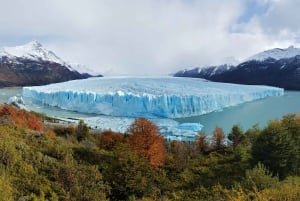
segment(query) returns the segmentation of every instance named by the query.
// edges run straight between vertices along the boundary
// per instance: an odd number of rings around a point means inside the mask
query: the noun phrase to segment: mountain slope
[[[300,49],[292,47],[285,49],[281,49],[277,48],[259,53],[251,57],[247,60],[245,62],[241,63],[235,67],[232,67],[227,69],[223,67],[223,71],[218,71],[218,73],[204,73],[199,69],[197,73],[194,69],[178,72],[173,76],[182,77],[194,77],[207,79],[212,81],[221,82],[244,84],[263,85],[268,85],[272,86],[281,87],[290,90],[300,90]],[[216,67],[208,67],[203,69],[206,72],[214,72]]]
[[[263,61],[267,59],[272,58],[276,60],[278,60],[282,59],[296,57],[294,56],[300,55],[300,49],[292,46],[289,47],[285,49],[276,48],[264,51],[254,55],[247,59],[246,61],[250,61],[254,60],[259,61]]]
[[[224,65],[216,66],[212,66],[204,67],[202,68],[198,67],[188,70],[187,69],[185,70],[179,71],[173,75],[176,77],[187,77],[202,78],[210,80],[213,77],[217,75],[222,74],[227,71],[231,71],[236,66],[225,64]]]
[[[0,87],[15,86],[38,85],[42,85],[52,83],[60,82],[77,79],[81,79],[91,77],[91,75],[86,73],[82,74],[72,68],[71,65],[61,59],[52,52],[44,48],[40,43],[34,41],[29,43],[22,46],[10,47],[4,47],[0,49]]]
[[[226,82],[244,84],[266,85],[275,86],[283,88],[290,90],[300,90],[300,56],[296,56],[291,58],[277,60],[273,59],[268,59],[264,61],[248,61],[241,64],[231,71],[227,71],[221,74],[211,77],[211,81]]]

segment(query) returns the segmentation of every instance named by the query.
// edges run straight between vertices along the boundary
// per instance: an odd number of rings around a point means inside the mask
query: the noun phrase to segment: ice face
[[[220,110],[226,107],[233,106],[241,103],[264,98],[268,96],[279,96],[284,94],[283,89],[265,86],[255,86],[211,82],[201,79],[166,77],[107,77],[103,78],[94,78],[83,80],[78,80],[42,86],[28,87],[23,87],[23,96],[25,100],[30,99],[49,105],[59,107],[63,109],[87,113],[92,113],[124,117],[144,117],[151,118],[155,117],[174,118],[194,116]]]

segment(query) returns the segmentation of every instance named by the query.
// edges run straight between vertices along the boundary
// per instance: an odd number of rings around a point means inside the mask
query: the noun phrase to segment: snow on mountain
[[[254,55],[247,59],[246,60],[246,61],[255,60],[259,61],[263,61],[269,58],[274,58],[272,59],[278,60],[286,58],[290,58],[294,57],[298,55],[300,55],[300,48],[296,48],[293,46],[291,46],[285,49],[282,49],[278,48],[267,50],[260,53]]]
[[[101,73],[95,71],[82,64],[76,63],[71,63],[70,61],[69,65],[78,72],[82,74],[87,73],[93,76],[97,76],[101,74]]]
[[[216,66],[198,67],[191,69],[187,69],[179,71],[172,76],[179,77],[190,77],[199,78],[210,79],[212,76],[221,74],[227,71],[231,70],[235,68],[235,66],[227,64],[223,64],[225,65]]]
[[[68,69],[72,71],[76,71],[80,73],[87,73],[91,75],[98,75],[101,73],[98,73],[81,64],[75,63],[70,63],[65,61],[57,56],[54,52],[50,51],[43,47],[43,45],[37,41],[33,41],[23,45],[12,47],[4,47],[0,48],[0,57],[4,56],[10,58],[11,60],[15,60],[16,58],[20,58],[33,60],[40,61],[47,61],[60,64],[63,66],[67,67]]]
[[[283,89],[273,87],[240,85],[223,83],[216,83],[201,79],[164,77],[109,77],[105,78],[97,78],[82,80],[78,80],[36,87],[24,87],[23,90],[24,101],[32,99],[41,103],[62,108],[63,109],[87,113],[91,113],[102,114],[112,116],[135,117],[141,116],[150,118],[153,117],[162,117],[173,118],[194,116],[221,110],[226,107],[271,96],[283,95]]]
[[[32,41],[24,45],[12,47],[5,47],[1,48],[0,52],[0,56],[4,56],[9,57],[12,59],[19,57],[27,59],[41,61],[39,60],[46,61],[47,61],[60,64],[67,67],[68,68],[73,71],[75,70],[73,68],[64,61],[52,52],[43,47],[40,43],[36,41]]]

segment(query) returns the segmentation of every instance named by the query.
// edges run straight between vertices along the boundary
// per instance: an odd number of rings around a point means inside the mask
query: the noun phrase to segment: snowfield
[[[282,59],[296,57],[294,56],[300,55],[300,49],[298,48],[293,47],[295,46],[291,46],[285,49],[282,49],[278,48],[267,50],[254,55],[246,60],[247,61],[255,60],[258,61],[263,61],[269,58],[274,58],[272,59],[278,60]]]
[[[28,87],[23,87],[23,96],[25,100],[30,99],[45,104],[68,110],[86,113],[92,113],[118,117],[136,117],[159,118],[177,118],[195,116],[215,111],[221,110],[227,107],[237,105],[246,102],[264,98],[270,96],[281,96],[285,92],[280,88],[266,86],[242,85],[210,82],[202,79],[167,77],[105,77],[103,78],[94,78],[83,80],[78,80],[42,86]]]

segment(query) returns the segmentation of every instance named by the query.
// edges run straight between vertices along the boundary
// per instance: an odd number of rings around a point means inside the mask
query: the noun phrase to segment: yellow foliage
[[[0,201],[13,201],[13,189],[10,182],[8,178],[3,175],[0,175]]]

